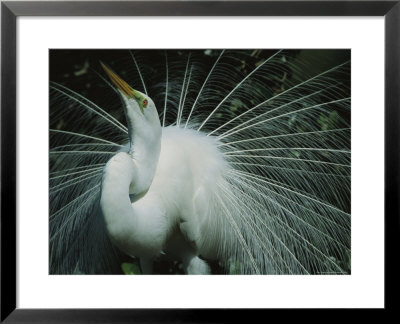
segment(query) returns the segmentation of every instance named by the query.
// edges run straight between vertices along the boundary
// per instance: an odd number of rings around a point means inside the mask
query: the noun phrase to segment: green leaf
[[[296,158],[300,158],[301,154],[299,151],[291,151],[291,154]]]
[[[237,99],[233,99],[231,103],[231,105],[230,110],[232,111],[236,111],[240,108],[242,107],[242,103],[241,100]]]
[[[122,263],[121,267],[123,271],[126,275],[140,275],[141,273],[140,269],[138,265],[133,263]]]
[[[320,116],[320,117],[317,122],[320,124],[321,128],[321,130],[328,130],[335,129],[339,119],[339,115],[337,111],[332,111],[328,116],[324,114]]]
[[[240,270],[241,268],[241,264],[239,262],[235,261],[230,261],[229,268],[229,274],[234,275],[241,274]]]

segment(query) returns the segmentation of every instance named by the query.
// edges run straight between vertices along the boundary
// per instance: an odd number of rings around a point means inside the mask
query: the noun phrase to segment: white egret
[[[120,96],[127,126],[93,102],[59,84],[51,84],[54,107],[50,116],[55,120],[76,119],[76,128],[66,130],[61,126],[51,130],[50,223],[50,273],[72,273],[77,270],[86,273],[112,273],[120,266],[121,254],[139,258],[142,273],[153,273],[153,262],[164,256],[181,261],[186,274],[207,274],[211,272],[209,262],[216,259],[230,273],[278,274],[347,273],[350,251],[350,125],[343,116],[349,113],[349,62],[345,61],[310,75],[301,60],[290,66],[287,51],[276,51],[249,69],[240,52],[219,51],[206,74],[196,62],[195,53],[189,53],[174,73],[166,55],[165,81],[150,88],[135,55],[131,54],[141,91],[135,89],[109,68],[102,66]],[[75,129],[92,127],[93,133],[83,134]],[[168,112],[173,112],[175,121],[168,124]],[[82,110],[79,117],[70,111],[78,107]],[[151,89],[157,98],[158,108],[150,95]],[[89,126],[85,123],[91,119],[96,122]]]

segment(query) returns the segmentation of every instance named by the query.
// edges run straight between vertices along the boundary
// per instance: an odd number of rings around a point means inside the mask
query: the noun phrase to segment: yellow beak
[[[101,62],[100,63],[101,65],[110,79],[117,88],[128,98],[138,97],[138,95],[134,89],[129,86],[129,84],[122,79],[115,73],[105,65]]]

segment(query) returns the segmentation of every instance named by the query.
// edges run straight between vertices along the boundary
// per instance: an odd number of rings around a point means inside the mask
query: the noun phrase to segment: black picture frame
[[[385,310],[396,308],[395,294],[398,281],[398,274],[393,264],[398,257],[399,235],[399,147],[400,59],[400,0],[394,1],[147,1],[99,2],[17,1],[5,1],[1,3],[1,322],[10,323],[86,323],[91,322],[112,323],[141,322],[231,322],[238,321],[241,315],[255,319],[259,316],[265,320],[266,310],[217,310],[116,309],[16,309],[16,192],[17,188],[16,179],[16,143],[17,135],[16,114],[16,43],[17,39],[16,20],[18,16],[380,16],[385,18]]]

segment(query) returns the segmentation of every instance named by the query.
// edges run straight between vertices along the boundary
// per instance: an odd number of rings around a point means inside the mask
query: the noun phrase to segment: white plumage
[[[158,162],[154,174],[144,176],[153,180],[148,188],[144,187],[142,192],[136,192],[134,184],[141,174],[151,172],[146,166],[137,161],[134,152],[132,157],[126,153],[119,153],[108,162],[103,175],[103,180],[101,204],[108,229],[114,241],[126,254],[142,258],[149,263],[163,252],[167,254],[172,254],[182,260],[186,268],[191,266],[193,272],[199,272],[191,263],[199,260],[190,260],[200,254],[205,257],[215,258],[222,233],[211,229],[218,229],[221,223],[217,204],[212,205],[212,197],[218,195],[218,185],[224,185],[224,173],[227,165],[217,148],[215,140],[191,130],[183,130],[176,127],[168,127],[163,129],[160,140],[161,146],[160,156],[155,155],[154,159]],[[131,195],[142,197],[137,200],[133,198],[131,203],[127,190],[131,184]],[[125,214],[122,205],[123,201],[126,206]],[[182,184],[181,179],[187,179]]]
[[[175,74],[167,64],[165,90],[155,96],[165,104],[157,107],[147,92],[142,71],[132,55],[144,92],[135,90],[107,67],[106,72],[118,90],[125,113],[127,128],[97,105],[68,89],[56,84],[51,85],[59,108],[62,99],[105,121],[104,126],[93,128],[99,133],[108,134],[102,138],[98,135],[82,134],[74,130],[53,130],[54,135],[65,135],[63,146],[55,137],[51,154],[57,158],[53,159],[50,196],[51,207],[50,224],[50,272],[67,273],[79,270],[88,273],[109,272],[120,259],[120,251],[129,256],[139,258],[143,273],[153,273],[153,262],[164,256],[182,262],[186,274],[206,274],[211,272],[209,261],[215,260],[232,273],[274,274],[327,273],[346,273],[350,252],[350,216],[348,212],[350,195],[350,128],[344,116],[350,107],[348,87],[348,63],[341,63],[313,76],[305,76],[307,68],[297,63],[291,78],[279,69],[286,56],[279,50],[244,75],[241,69],[234,69],[232,60],[243,54],[234,51],[230,56],[222,50],[207,74],[195,73],[199,67],[190,54],[185,62],[180,85],[173,87]],[[280,80],[283,88],[271,94],[270,78],[266,72],[289,78]],[[167,126],[167,106],[174,107],[175,123]],[[123,137],[109,134],[120,130],[128,135],[128,144]],[[55,116],[65,118],[65,111],[54,108]]]

